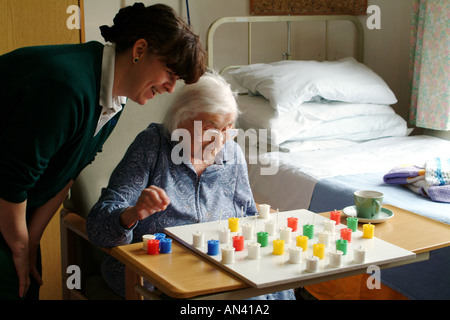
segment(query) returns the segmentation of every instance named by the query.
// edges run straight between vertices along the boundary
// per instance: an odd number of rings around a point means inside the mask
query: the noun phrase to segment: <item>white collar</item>
[[[115,48],[113,44],[106,44],[103,51],[102,66],[99,103],[102,107],[102,109],[97,126],[94,136],[98,133],[105,124],[119,112],[122,110],[122,105],[126,103],[127,98],[123,96],[113,97],[114,72],[115,64]]]

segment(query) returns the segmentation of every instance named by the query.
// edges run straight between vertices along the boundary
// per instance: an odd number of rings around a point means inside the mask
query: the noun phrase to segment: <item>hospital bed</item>
[[[450,225],[450,203],[435,201],[428,196],[419,194],[404,186],[384,183],[384,177],[393,168],[404,165],[415,165],[424,169],[429,160],[450,158],[450,141],[426,135],[412,135],[405,121],[397,114],[392,106],[397,102],[395,95],[383,80],[372,70],[364,65],[364,32],[360,21],[353,16],[335,16],[272,16],[228,17],[217,20],[209,29],[207,41],[209,56],[209,68],[221,72],[239,94],[238,102],[241,113],[237,125],[240,130],[238,141],[246,154],[250,181],[256,202],[270,204],[273,208],[282,211],[305,208],[317,213],[334,210],[351,209],[354,191],[362,189],[380,190],[385,194],[383,202]],[[450,265],[450,251],[448,247],[431,252],[429,261],[382,271],[382,282],[411,299],[450,299],[450,279],[445,275]],[[248,27],[248,33],[247,56],[246,62],[218,67],[215,48],[218,30],[229,24],[243,24]],[[296,54],[291,52],[293,27],[305,22],[308,29],[313,21],[323,23],[324,40],[312,39],[323,43],[325,53],[320,61],[291,59]],[[280,58],[270,61],[252,61],[252,56],[260,56],[254,50],[252,31],[259,23],[286,24],[279,38],[287,39],[287,43],[281,50]],[[354,32],[350,34],[351,57],[333,58],[328,45],[333,41],[329,37],[336,23],[353,26]],[[438,280],[429,280],[428,275],[438,275]],[[272,45],[261,46],[259,50],[272,49]],[[232,46],[236,52],[240,44],[236,44]]]

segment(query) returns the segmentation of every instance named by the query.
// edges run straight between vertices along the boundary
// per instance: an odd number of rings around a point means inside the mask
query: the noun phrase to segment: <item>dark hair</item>
[[[205,74],[206,68],[206,53],[201,45],[199,37],[192,32],[190,28],[177,14],[171,7],[163,4],[157,4],[146,7],[141,3],[135,3],[134,5],[120,9],[113,21],[114,26],[100,26],[101,33],[105,40],[114,43],[118,54],[122,53],[132,47],[138,39],[145,39],[148,44],[148,52],[157,56],[160,61],[164,63],[178,76],[188,84],[197,82],[201,75]]]

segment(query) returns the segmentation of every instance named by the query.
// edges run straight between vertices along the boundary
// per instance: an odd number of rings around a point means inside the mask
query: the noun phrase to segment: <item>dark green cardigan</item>
[[[0,57],[0,91],[1,95],[0,142],[0,198],[17,203],[27,200],[28,209],[41,206],[58,193],[71,179],[75,179],[86,165],[92,162],[116,124],[121,112],[108,122],[94,138],[94,134],[102,107],[99,104],[99,99],[103,45],[97,41],[84,44],[30,47],[16,50]]]

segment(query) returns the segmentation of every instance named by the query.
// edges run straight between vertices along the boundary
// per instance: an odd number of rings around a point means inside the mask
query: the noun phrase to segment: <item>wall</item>
[[[403,118],[407,119],[409,112],[410,89],[409,72],[409,45],[412,8],[413,0],[369,0],[369,4],[377,4],[381,9],[381,30],[365,30],[366,39],[365,44],[365,63],[374,70],[384,79],[394,92],[399,102],[394,106],[396,110]]]
[[[56,2],[51,0],[44,0],[40,1],[30,0],[0,0],[0,55],[21,47],[39,45],[43,45],[67,43],[80,43],[80,32],[77,30],[69,30],[66,26],[66,21],[68,16],[66,13],[67,7],[71,5],[78,5],[79,0],[60,0]]]
[[[443,139],[450,140],[450,131],[435,130],[429,129],[424,129],[423,132],[425,134],[442,138]]]

